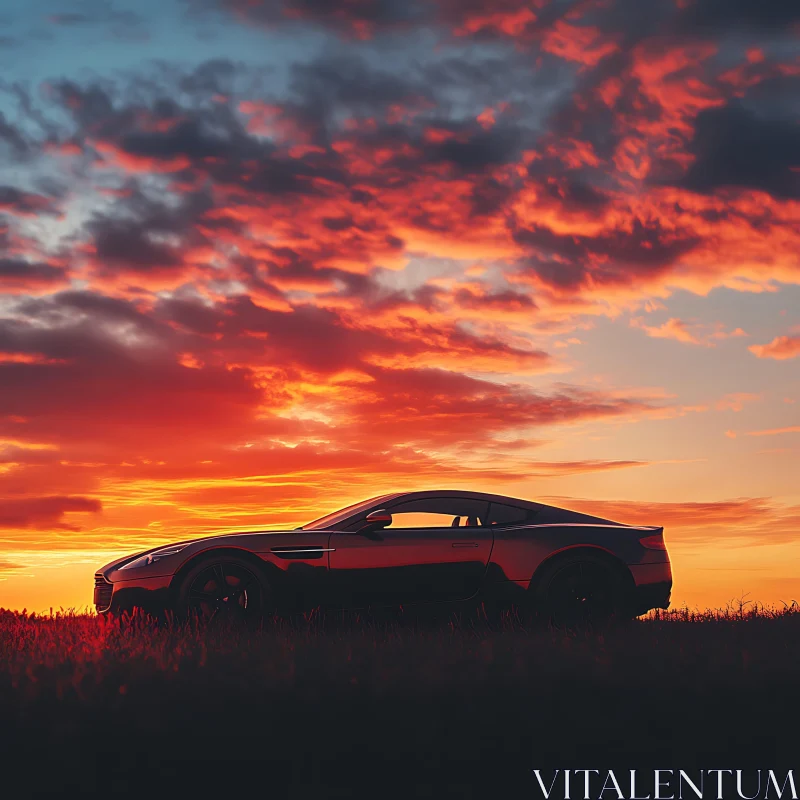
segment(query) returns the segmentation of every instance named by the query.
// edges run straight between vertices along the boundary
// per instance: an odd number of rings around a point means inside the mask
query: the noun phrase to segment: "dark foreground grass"
[[[668,613],[600,633],[528,629],[509,619],[499,626],[465,620],[434,625],[309,620],[270,624],[257,631],[155,625],[141,617],[121,623],[77,615],[39,617],[0,611],[0,797],[49,795],[215,798],[432,797],[541,797],[530,770],[563,768],[800,769],[800,612],[789,610],[718,614]]]

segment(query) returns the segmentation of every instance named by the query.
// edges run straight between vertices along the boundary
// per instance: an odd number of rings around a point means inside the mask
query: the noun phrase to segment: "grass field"
[[[800,611],[796,609],[665,613],[600,633],[528,629],[509,618],[498,625],[464,619],[430,624],[305,620],[269,624],[257,631],[155,625],[146,618],[117,622],[80,615],[33,616],[0,610],[0,718],[2,722],[2,796],[12,798],[77,791],[76,796],[173,796],[197,798],[450,797],[541,796],[530,773],[533,768],[800,768]]]

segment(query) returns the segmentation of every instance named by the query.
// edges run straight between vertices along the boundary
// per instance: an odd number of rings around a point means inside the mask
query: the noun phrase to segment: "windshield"
[[[351,505],[315,520],[301,527],[302,530],[321,530],[333,528],[338,524],[361,511],[366,509],[382,500],[395,496],[396,495],[382,495],[365,500]]]

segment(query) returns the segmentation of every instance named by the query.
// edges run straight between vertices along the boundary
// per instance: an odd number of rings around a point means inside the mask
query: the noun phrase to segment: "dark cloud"
[[[584,284],[588,277],[596,284],[629,284],[644,276],[657,274],[667,269],[681,256],[687,253],[700,243],[700,239],[691,233],[682,234],[666,230],[658,219],[643,220],[634,219],[630,230],[614,230],[595,236],[557,234],[545,227],[534,225],[518,229],[513,234],[519,243],[531,248],[534,252],[529,263],[543,280],[556,286],[575,289]]]
[[[558,205],[568,211],[600,212],[612,203],[611,198],[601,190],[592,186],[588,181],[569,177],[561,178],[552,177],[545,181],[543,188],[545,194],[556,201]]]
[[[22,300],[15,306],[15,310],[26,316],[43,320],[49,323],[56,323],[74,319],[76,314],[89,314],[97,318],[130,321],[142,326],[150,321],[148,316],[140,312],[132,301],[108,296],[92,291],[64,291],[50,297]]]
[[[800,126],[796,121],[787,119],[767,119],[741,107],[729,106],[721,109],[710,109],[699,114],[695,123],[695,134],[687,149],[695,158],[682,182],[683,186],[697,192],[710,193],[720,188],[733,187],[761,190],[778,197],[800,198]]]
[[[90,130],[99,123],[108,126],[110,120],[115,120],[117,116],[109,90],[96,83],[84,87],[70,80],[59,80],[46,85],[45,89],[52,95],[53,99],[60,103],[83,129]]]
[[[109,267],[120,267],[136,271],[162,270],[179,267],[182,263],[180,248],[156,242],[152,239],[150,230],[143,224],[136,226],[125,221],[111,220],[96,220],[91,224],[95,234],[96,255],[102,271],[107,271]]]
[[[372,312],[380,312],[394,310],[400,313],[411,308],[421,309],[430,312],[442,308],[445,294],[443,290],[431,285],[424,285],[409,291],[396,291],[387,293],[376,286],[368,287],[351,284],[350,296],[358,298],[364,306]]]
[[[210,166],[208,171],[212,178],[223,183],[231,179],[239,185],[232,189],[232,197],[236,200],[237,190],[241,190],[243,200],[250,192],[261,193],[279,199],[286,195],[322,196],[327,192],[314,182],[318,179],[346,186],[352,182],[345,172],[336,162],[335,157],[330,157],[334,164],[326,163],[316,164],[309,161],[280,156],[256,161],[250,165],[232,166]]]
[[[366,38],[385,33],[406,32],[410,29],[438,27],[448,33],[457,31],[460,38],[468,34],[477,41],[490,42],[515,37],[532,38],[570,14],[579,14],[592,4],[586,0],[558,0],[533,7],[525,0],[493,0],[490,5],[483,0],[361,0],[355,3],[344,0],[187,0],[189,8],[197,11],[222,10],[240,21],[272,28],[281,25],[304,23],[324,27],[348,38]]]
[[[101,504],[98,500],[85,497],[48,496],[42,497],[3,498],[0,508],[0,528],[29,528],[79,531],[81,528],[63,521],[66,513],[98,513],[101,509]]]
[[[353,201],[369,203],[370,189],[413,179],[419,170],[444,164],[463,174],[478,175],[518,159],[522,148],[535,145],[536,136],[511,113],[505,113],[487,130],[473,118],[438,118],[430,112],[441,104],[435,84],[419,70],[402,75],[378,68],[355,56],[332,56],[290,66],[288,97],[277,103],[242,103],[243,114],[228,102],[184,105],[160,97],[148,104],[116,101],[112,86],[97,84],[82,86],[65,80],[53,86],[53,91],[78,124],[77,139],[88,138],[102,155],[104,164],[137,171],[169,174],[195,181],[204,177],[227,189],[233,200],[243,202],[252,194],[272,196],[321,194],[320,185],[336,184],[349,189],[354,180],[340,154],[331,147],[345,136],[361,149],[393,153],[372,178],[361,180]],[[473,190],[474,214],[487,214],[508,196],[508,189],[488,178]],[[228,62],[210,62],[184,79],[216,89],[215,79],[220,72],[228,77],[233,68]],[[386,122],[393,109],[415,112],[415,121]],[[299,158],[288,152],[293,144],[311,144],[318,149]],[[428,139],[423,135],[429,126],[451,134],[445,139]],[[348,122],[367,119],[370,123],[351,131]],[[211,77],[205,81],[197,78],[207,67]]]
[[[511,162],[517,158],[525,140],[524,131],[516,126],[497,125],[488,130],[483,130],[479,128],[463,139],[453,138],[431,148],[429,157],[432,162],[450,162],[464,172],[483,172],[493,167]]]
[[[794,0],[760,0],[756,2],[749,0],[692,0],[679,12],[678,29],[683,32],[713,35],[732,29],[748,33],[778,33],[789,32],[793,25],[800,23],[800,5]]]
[[[469,195],[471,216],[475,218],[486,217],[495,217],[513,200],[519,187],[507,182],[502,182],[492,177],[476,176]]]
[[[115,144],[127,154],[159,160],[167,160],[182,156],[199,161],[203,159],[229,159],[266,158],[272,148],[245,135],[239,123],[233,120],[226,110],[213,109],[205,111],[204,115],[197,113],[187,118],[179,118],[165,131],[134,131],[125,134],[115,140]],[[164,109],[154,115],[154,121],[182,115],[184,110],[176,107]]]
[[[747,90],[744,100],[749,108],[756,111],[764,117],[780,119],[800,119],[800,74],[793,74],[793,70],[787,69],[778,61],[772,65],[772,72]]]
[[[294,64],[291,69],[290,88],[308,109],[322,109],[329,113],[336,108],[347,108],[351,113],[372,115],[393,105],[410,106],[421,106],[432,103],[434,87],[413,75],[395,73],[369,65],[364,59],[356,56],[330,56],[319,58],[309,63]]]
[[[65,291],[54,295],[22,299],[13,306],[14,317],[0,318],[0,350],[6,353],[39,356],[47,360],[108,366],[116,361],[130,359],[147,361],[148,354],[154,362],[163,361],[165,348],[175,338],[172,331],[138,310],[133,302],[109,297],[93,292]]]
[[[247,132],[242,116],[225,103],[202,107],[184,107],[162,99],[149,105],[133,104],[114,107],[108,94],[98,86],[86,90],[70,86],[72,111],[86,135],[90,136],[107,164],[138,172],[165,173],[191,181],[204,177],[228,189],[232,194],[261,192],[272,195],[318,193],[312,182],[318,178],[345,183],[346,176],[336,164],[336,154],[329,154],[323,161],[290,157],[268,138]],[[281,112],[281,122],[287,122],[293,130],[311,132],[327,125],[323,110],[317,109],[311,115],[306,106],[287,103]]]
[[[0,185],[0,211],[20,215],[36,215],[53,211],[53,202],[52,198],[30,192],[24,191],[12,186]]]
[[[31,146],[26,136],[14,125],[8,121],[2,111],[0,111],[0,144],[4,144],[8,150],[12,155],[19,156],[27,155]]]
[[[481,294],[466,288],[460,288],[454,294],[454,301],[459,307],[474,310],[497,310],[510,312],[515,311],[534,311],[537,307],[531,296],[510,290]]]
[[[442,40],[460,42],[467,38],[490,44],[508,41],[537,50],[545,35],[563,23],[593,27],[606,36],[613,36],[621,53],[627,53],[638,44],[654,37],[676,41],[687,37],[713,39],[731,33],[757,35],[789,35],[800,19],[797,3],[792,0],[688,0],[684,3],[673,0],[616,0],[610,3],[598,3],[591,0],[562,0],[533,4],[524,0],[421,0],[365,0],[358,2],[343,0],[186,0],[190,8],[197,11],[220,10],[238,21],[271,29],[281,26],[302,24],[324,28],[347,39],[373,37],[382,34],[416,29],[437,30]]]
[[[197,230],[196,223],[213,204],[204,193],[182,195],[177,203],[164,203],[137,189],[130,194],[116,201],[110,212],[95,213],[85,226],[95,250],[92,258],[95,271],[100,275],[111,276],[126,272],[141,276],[150,273],[177,272],[184,268],[184,252],[188,246],[205,244],[206,238]]]
[[[42,287],[66,282],[68,278],[64,268],[41,262],[32,262],[24,259],[10,257],[6,258],[0,257],[0,291],[36,291]]]
[[[203,62],[190,72],[179,77],[179,86],[182,91],[189,93],[207,96],[218,95],[226,95],[233,87],[240,68],[232,60],[219,58]]]

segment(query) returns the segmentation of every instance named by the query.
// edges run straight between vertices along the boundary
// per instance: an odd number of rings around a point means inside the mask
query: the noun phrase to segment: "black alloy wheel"
[[[264,587],[256,572],[247,565],[235,560],[220,560],[202,565],[200,569],[194,570],[186,579],[183,605],[188,615],[206,621],[216,620],[238,622],[249,622],[260,618],[264,609]]]
[[[544,601],[549,620],[552,624],[569,626],[580,625],[595,625],[603,623],[618,615],[620,608],[619,583],[610,569],[602,562],[591,560],[571,560],[559,565],[546,582]]]

